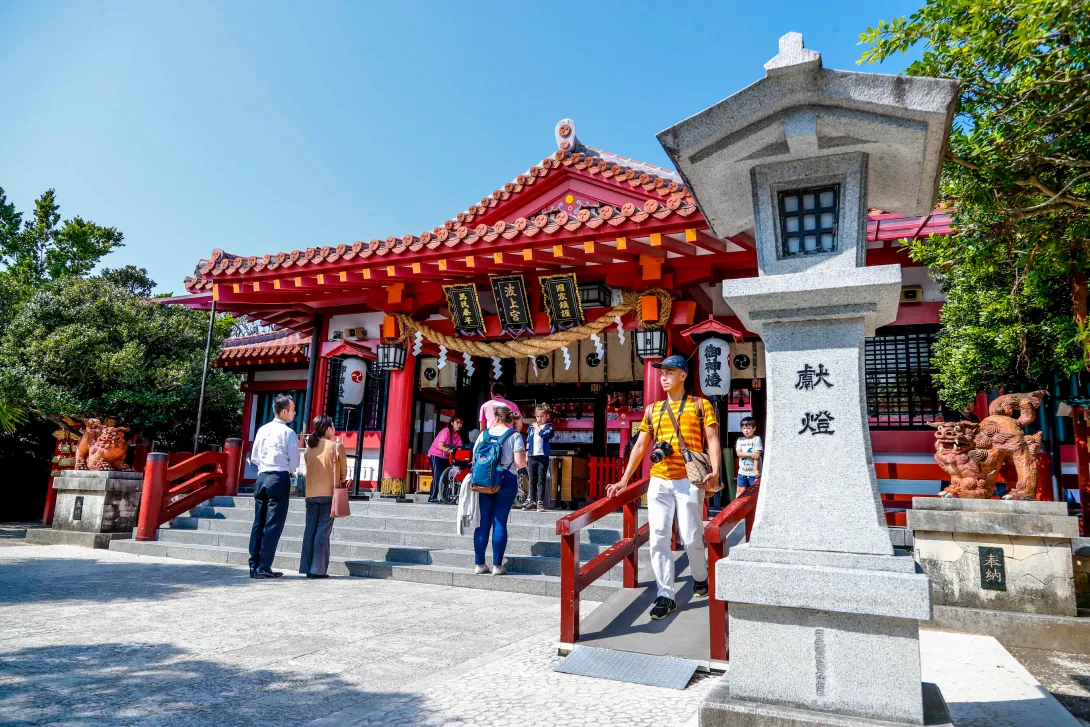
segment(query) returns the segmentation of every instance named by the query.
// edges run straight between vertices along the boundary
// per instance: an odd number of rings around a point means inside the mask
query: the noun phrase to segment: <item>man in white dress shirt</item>
[[[278,578],[284,574],[271,569],[277,546],[285,524],[289,506],[291,474],[299,467],[298,435],[288,426],[296,415],[295,405],[290,396],[282,395],[276,397],[273,405],[274,419],[260,428],[255,438],[250,460],[259,470],[255,486],[255,515],[249,546],[250,578]]]

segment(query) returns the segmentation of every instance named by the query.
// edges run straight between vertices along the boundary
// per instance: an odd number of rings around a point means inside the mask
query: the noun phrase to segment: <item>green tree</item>
[[[64,278],[43,284],[19,309],[0,339],[0,391],[9,399],[44,413],[74,416],[119,416],[127,425],[139,427],[165,449],[179,452],[191,449],[209,314],[179,306],[164,305],[147,300],[153,284],[142,269],[128,267],[85,278]],[[225,437],[237,434],[242,398],[235,376],[214,370],[208,373],[201,444],[222,443]],[[219,316],[214,327],[214,344],[217,348],[235,323],[229,316]]]
[[[0,187],[0,263],[6,276],[22,286],[36,288],[47,282],[69,277],[79,277],[88,274],[102,257],[122,244],[123,234],[115,228],[104,227],[77,217],[62,222],[54,189],[50,189],[36,200],[34,216],[24,222],[21,213],[15,211],[13,202],[8,204],[4,190]]]
[[[953,211],[956,235],[912,242],[911,257],[927,264],[949,298],[942,312],[944,328],[935,352],[941,396],[954,407],[968,403],[977,390],[1030,387],[1051,372],[1070,374],[1090,365],[1090,328],[1087,324],[1086,277],[1090,262],[1090,5],[1084,0],[931,0],[912,17],[883,21],[860,36],[868,46],[860,62],[879,62],[922,43],[923,57],[906,68],[907,74],[961,79],[957,110],[942,173],[941,197]]]

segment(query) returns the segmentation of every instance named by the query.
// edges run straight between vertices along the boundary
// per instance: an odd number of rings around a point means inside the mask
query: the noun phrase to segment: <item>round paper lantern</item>
[[[347,406],[359,406],[364,397],[366,378],[366,362],[359,358],[351,357],[344,360],[342,365],[340,402]]]
[[[699,368],[696,373],[699,378],[701,390],[705,396],[721,396],[729,394],[731,385],[730,372],[730,348],[729,343],[722,339],[713,337],[701,341],[699,345]]]

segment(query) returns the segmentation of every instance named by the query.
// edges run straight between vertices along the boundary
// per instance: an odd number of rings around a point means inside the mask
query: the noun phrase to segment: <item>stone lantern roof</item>
[[[956,80],[885,75],[824,69],[820,53],[804,48],[802,34],[792,32],[779,39],[779,53],[764,66],[766,77],[659,134],[658,138],[676,166],[714,232],[722,238],[754,227],[751,170],[756,166],[860,151],[868,155],[865,187],[869,206],[908,215],[924,215],[931,211],[937,193],[942,157],[953,117],[958,84]]]

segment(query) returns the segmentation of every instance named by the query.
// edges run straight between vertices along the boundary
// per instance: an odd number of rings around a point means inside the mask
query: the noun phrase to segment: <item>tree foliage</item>
[[[880,61],[923,43],[923,58],[907,67],[907,74],[961,79],[956,116],[943,169],[941,197],[953,211],[956,235],[912,242],[911,256],[927,264],[949,297],[943,311],[944,329],[935,353],[943,397],[954,406],[967,403],[977,390],[1029,386],[1050,372],[1070,374],[1090,363],[1090,333],[1086,321],[1086,275],[1090,262],[1090,2],[1063,0],[931,0],[913,16],[880,23],[860,36],[869,47],[860,62]]]
[[[208,320],[206,313],[149,301],[143,291],[153,286],[142,269],[125,268],[91,277],[46,282],[20,309],[0,342],[0,388],[12,398],[45,413],[73,416],[119,416],[127,425],[139,427],[169,451],[186,451],[192,444]],[[237,431],[242,399],[235,377],[212,370],[206,386],[203,443],[219,443]],[[230,317],[219,317],[214,328],[214,344],[218,347],[233,325]],[[116,282],[120,280],[136,281],[136,289]]]
[[[30,288],[36,288],[47,282],[86,275],[103,256],[122,245],[123,235],[115,228],[104,227],[77,217],[62,222],[54,189],[50,189],[36,200],[34,217],[24,221],[21,213],[15,211],[14,204],[7,202],[4,190],[0,187],[0,262],[9,278],[17,284]]]

